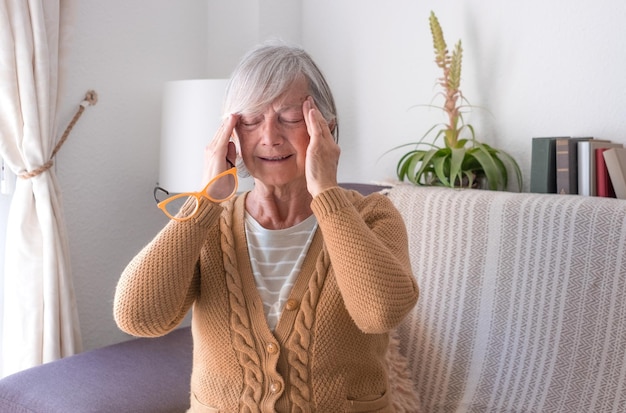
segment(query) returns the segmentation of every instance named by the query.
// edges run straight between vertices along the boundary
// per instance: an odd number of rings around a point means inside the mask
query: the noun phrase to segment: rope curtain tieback
[[[63,134],[54,148],[49,160],[42,166],[32,171],[29,171],[19,175],[20,178],[25,179],[29,179],[39,175],[51,168],[53,164],[53,160],[55,156],[67,139],[72,129],[84,111],[87,106],[94,106],[97,102],[98,97],[96,91],[91,90],[86,93],[84,100],[80,104],[76,113],[66,128]]]

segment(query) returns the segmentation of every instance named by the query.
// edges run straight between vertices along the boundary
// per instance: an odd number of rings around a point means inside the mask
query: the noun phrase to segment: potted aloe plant
[[[397,164],[397,176],[402,181],[406,180],[417,185],[478,188],[486,188],[492,190],[507,190],[509,186],[509,175],[514,175],[518,191],[522,189],[522,175],[519,166],[513,157],[505,152],[477,140],[473,126],[465,122],[463,116],[471,107],[460,91],[462,55],[463,51],[460,39],[450,54],[445,41],[442,29],[435,14],[431,11],[429,20],[434,45],[436,65],[443,70],[443,76],[437,81],[442,90],[436,95],[444,98],[443,106],[428,105],[442,110],[445,115],[445,123],[437,124],[430,128],[419,141],[402,145],[393,149],[412,147],[400,159]]]

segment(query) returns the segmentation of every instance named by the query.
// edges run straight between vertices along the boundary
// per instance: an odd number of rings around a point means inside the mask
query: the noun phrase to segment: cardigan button
[[[276,381],[277,382],[272,382],[269,389],[271,393],[276,394],[280,392],[282,388],[282,386],[280,382]]]
[[[298,301],[294,299],[288,299],[285,305],[285,309],[289,311],[292,311],[297,309],[299,305]]]
[[[266,348],[266,349],[269,354],[273,354],[277,353],[278,349],[278,347],[277,345],[273,343],[269,343]]]

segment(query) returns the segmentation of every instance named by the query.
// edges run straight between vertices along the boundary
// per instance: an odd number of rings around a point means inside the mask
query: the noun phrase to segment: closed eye
[[[262,117],[255,117],[253,118],[241,118],[239,124],[244,127],[247,128],[252,128],[259,125],[262,121]]]
[[[291,109],[284,110],[279,116],[279,122],[290,125],[297,124],[304,121],[304,116],[302,110],[299,108],[295,109],[289,108]]]
[[[252,120],[246,121],[248,120],[243,120],[242,119],[241,124],[245,126],[250,126],[259,124],[262,121],[259,119],[254,119],[256,120]]]
[[[282,117],[281,122],[288,124],[296,124],[301,122],[305,119],[301,117],[302,118],[283,118]]]

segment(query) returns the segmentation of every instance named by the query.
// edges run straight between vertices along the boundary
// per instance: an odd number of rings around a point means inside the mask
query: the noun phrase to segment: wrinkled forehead
[[[281,106],[279,107],[301,105],[310,93],[309,83],[305,76],[301,74],[296,74],[290,78],[282,77],[272,77],[262,82],[252,82],[245,88],[240,88],[230,100],[230,108],[227,100],[225,110],[229,113],[239,113],[243,115],[257,115],[264,112],[271,106]]]
[[[310,94],[308,83],[305,79],[297,79],[289,85],[284,91],[273,99],[266,101],[266,106],[259,108],[264,111],[271,107],[274,111],[279,112],[291,110],[302,111],[302,105],[306,99]]]

